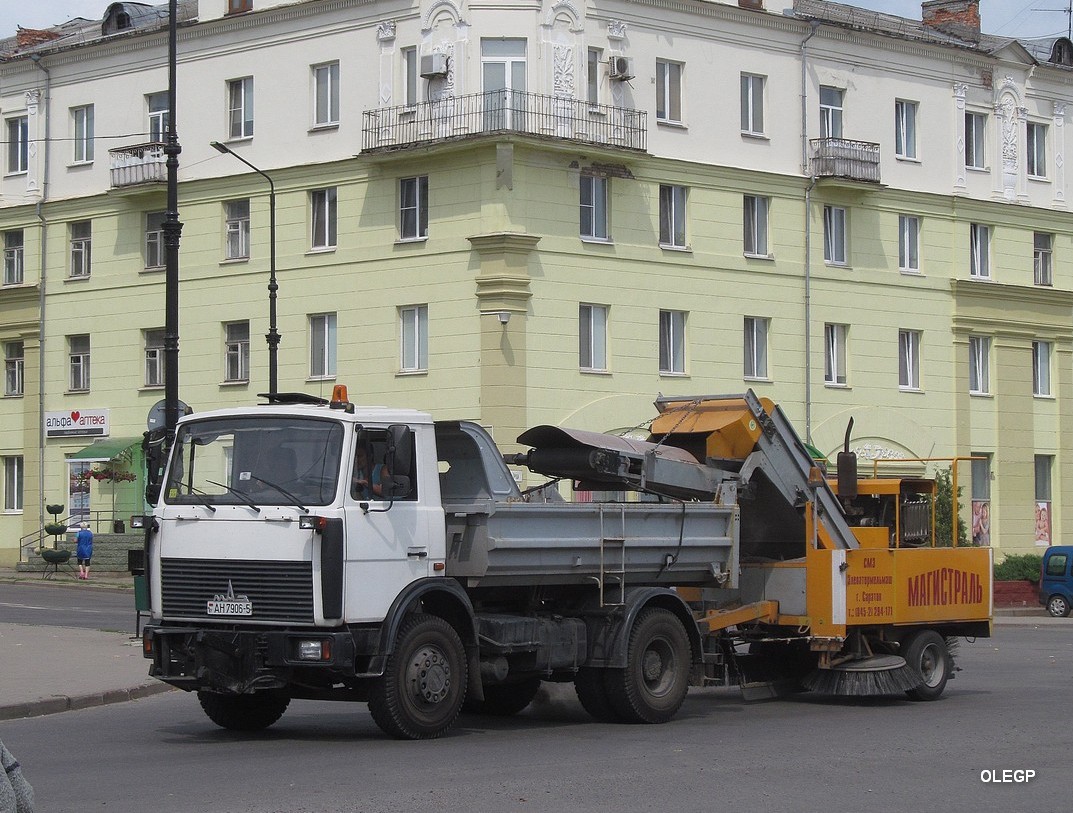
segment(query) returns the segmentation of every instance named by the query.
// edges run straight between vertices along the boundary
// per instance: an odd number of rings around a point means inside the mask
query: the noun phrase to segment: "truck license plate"
[[[207,603],[207,615],[230,616],[252,616],[252,602],[248,601],[229,601],[209,600]]]

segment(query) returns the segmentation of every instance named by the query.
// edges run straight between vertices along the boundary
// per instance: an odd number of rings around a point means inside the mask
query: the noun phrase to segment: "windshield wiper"
[[[243,503],[257,512],[260,513],[261,509],[254,501],[245,494],[225,484],[210,480],[205,481],[209,483],[223,488],[240,500]]]
[[[256,475],[250,474],[251,478],[256,480],[274,489],[287,498],[298,508],[305,513],[309,514],[309,509],[303,505],[296,496],[280,486]]]
[[[209,498],[213,496],[187,483],[186,488],[189,496],[193,497],[196,502],[209,510],[215,514],[216,508],[212,503]]]

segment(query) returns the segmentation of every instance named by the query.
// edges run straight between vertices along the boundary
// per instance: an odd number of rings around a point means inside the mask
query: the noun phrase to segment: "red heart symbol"
[[[79,421],[80,417],[80,412],[76,411],[72,411],[71,416],[72,422],[76,423]]]

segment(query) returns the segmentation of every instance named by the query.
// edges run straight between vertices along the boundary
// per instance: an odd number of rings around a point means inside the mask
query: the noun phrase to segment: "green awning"
[[[68,456],[67,460],[110,461],[122,457],[129,458],[129,454],[133,448],[141,445],[142,437],[133,438],[111,437],[96,441],[88,446]]]

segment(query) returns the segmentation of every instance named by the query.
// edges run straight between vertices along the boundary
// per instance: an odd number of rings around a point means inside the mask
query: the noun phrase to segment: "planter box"
[[[1015,581],[994,581],[994,603],[995,607],[1028,606],[1038,606],[1038,583],[1025,580],[1017,580]]]

